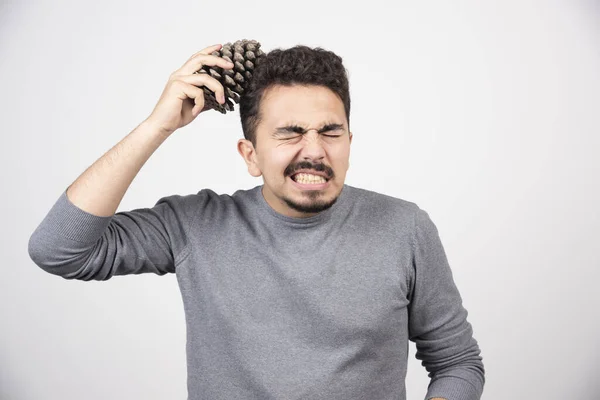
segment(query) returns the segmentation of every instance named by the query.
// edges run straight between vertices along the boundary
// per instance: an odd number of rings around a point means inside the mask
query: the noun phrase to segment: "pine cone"
[[[223,45],[219,51],[215,51],[211,54],[228,60],[234,63],[234,68],[230,69],[224,69],[218,66],[204,66],[198,71],[193,73],[208,73],[222,84],[225,90],[225,103],[221,104],[217,102],[214,92],[203,86],[205,103],[204,110],[214,109],[224,114],[228,111],[234,111],[234,104],[230,101],[232,100],[239,104],[240,97],[244,92],[252,77],[253,72],[255,68],[260,62],[265,54],[260,48],[260,43],[255,40],[242,39],[237,41],[232,44],[229,42]]]

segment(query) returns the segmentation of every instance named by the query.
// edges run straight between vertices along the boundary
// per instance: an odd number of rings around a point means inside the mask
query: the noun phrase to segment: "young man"
[[[65,190],[29,240],[29,255],[40,268],[67,279],[106,280],[115,275],[147,273],[176,273],[184,302],[187,325],[188,399],[406,399],[405,382],[409,339],[417,344],[417,355],[432,378],[425,399],[474,400],[481,397],[485,380],[482,358],[437,231],[428,214],[414,203],[345,184],[352,139],[349,123],[350,102],[347,76],[340,57],[329,51],[302,46],[269,52],[256,70],[239,104],[244,137],[237,145],[251,175],[264,178],[261,186],[220,195],[207,188],[186,196],[174,195],[161,198],[154,207],[114,213],[128,187],[147,159],[175,130],[189,123],[205,109],[202,85],[212,90],[222,105],[224,86],[208,74],[193,74],[205,65],[233,68],[225,59],[210,54],[221,47],[217,44],[195,54],[172,75],[152,114]]]

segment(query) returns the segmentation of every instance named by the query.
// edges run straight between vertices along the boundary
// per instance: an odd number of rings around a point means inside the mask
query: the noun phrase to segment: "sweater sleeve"
[[[187,245],[186,227],[191,216],[181,208],[183,197],[176,195],[160,198],[153,208],[141,208],[128,211],[118,212],[111,216],[97,216],[80,209],[69,200],[65,189],[43,220],[30,237],[28,244],[28,250],[30,257],[39,267],[47,272],[68,279],[105,281],[116,275],[151,273],[162,275],[175,272],[175,265],[180,258],[186,255]]]
[[[409,339],[416,343],[416,357],[427,370],[430,381],[425,400],[438,397],[450,400],[477,400],[481,397],[485,381],[483,364],[478,343],[474,337],[472,327],[467,320],[468,311],[462,306],[462,299],[456,285],[437,229],[426,211],[419,208],[416,212],[413,234],[413,246],[414,256],[410,273],[409,318]]]

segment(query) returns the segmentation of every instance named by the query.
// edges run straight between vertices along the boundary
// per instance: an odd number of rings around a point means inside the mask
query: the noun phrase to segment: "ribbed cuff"
[[[89,213],[79,208],[68,199],[65,189],[39,226],[47,232],[52,232],[67,238],[81,243],[88,244],[93,243],[98,240],[110,223],[112,216],[97,216]]]
[[[447,399],[448,400],[480,400],[482,392],[482,389],[478,389],[471,383],[461,378],[445,376],[446,377],[439,378],[431,382],[426,395],[425,400],[438,397]]]

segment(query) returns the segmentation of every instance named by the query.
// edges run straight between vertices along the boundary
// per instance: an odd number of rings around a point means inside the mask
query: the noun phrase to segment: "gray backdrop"
[[[597,398],[600,388],[598,381],[600,323],[596,290],[600,276],[599,166],[600,50],[600,5],[593,1],[410,1],[329,2],[310,0],[294,7],[277,1],[177,2],[2,2],[0,9],[1,164],[3,221],[0,320],[0,399],[184,399],[186,394],[185,327],[183,307],[175,276],[144,275],[117,277],[105,282],[68,281],[41,271],[28,257],[27,240],[65,188],[87,168],[150,114],[168,79],[192,54],[209,45],[246,38],[260,40],[264,50],[301,44],[324,47],[341,55],[349,72],[352,99],[351,126],[354,136],[346,183],[412,201],[428,211],[437,225],[486,367],[485,400]],[[237,104],[232,114],[205,113],[169,138],[142,168],[117,211],[153,206],[164,195],[195,193],[205,187],[227,194],[263,183],[249,175],[235,144],[242,135]],[[429,379],[411,344],[407,389],[409,399],[423,399]]]

